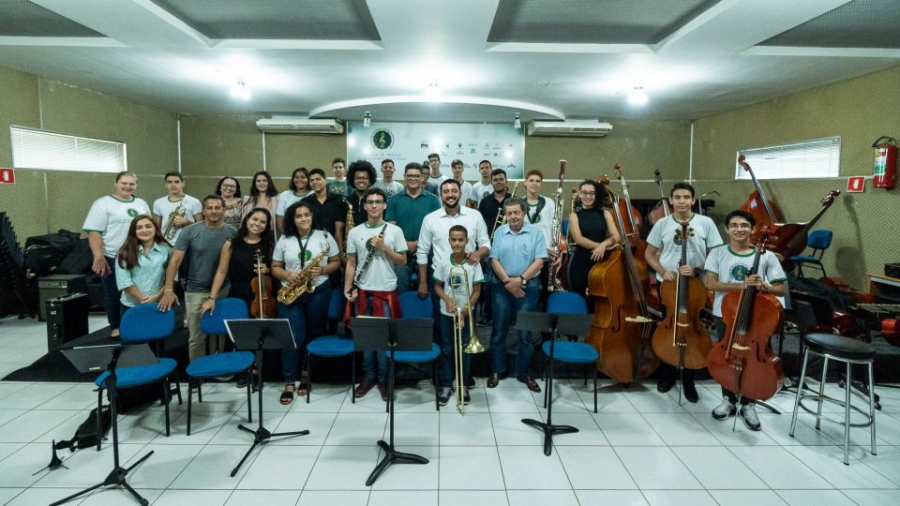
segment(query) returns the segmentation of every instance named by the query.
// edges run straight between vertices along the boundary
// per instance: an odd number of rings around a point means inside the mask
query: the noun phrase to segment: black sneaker
[[[464,405],[466,405],[470,404],[471,400],[470,392],[468,387],[464,387],[464,391],[463,398]]]
[[[440,387],[438,394],[438,401],[441,406],[444,406],[448,404],[453,394],[452,387]]]

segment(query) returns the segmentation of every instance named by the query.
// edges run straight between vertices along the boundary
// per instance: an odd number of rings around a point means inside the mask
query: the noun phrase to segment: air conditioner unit
[[[534,121],[528,124],[526,131],[529,136],[551,136],[574,137],[605,137],[613,130],[613,126],[609,123],[592,120],[570,120],[566,121]]]
[[[321,134],[344,134],[344,125],[339,120],[331,119],[311,119],[307,117],[302,117],[274,116],[276,117],[260,119],[255,123],[262,132],[273,133]]]

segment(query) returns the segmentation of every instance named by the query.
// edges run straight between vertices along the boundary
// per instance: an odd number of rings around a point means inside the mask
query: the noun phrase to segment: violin
[[[663,304],[667,309],[666,318],[657,325],[652,340],[653,350],[661,361],[682,369],[703,369],[706,365],[706,360],[712,346],[708,332],[704,326],[702,313],[709,301],[707,288],[700,279],[694,276],[684,277],[679,272],[675,282],[663,280],[660,289]],[[681,258],[678,266],[687,265],[687,242],[694,233],[687,221],[682,221],[680,230],[676,232],[675,244],[681,244]]]
[[[619,211],[618,201],[613,209],[623,240],[618,247],[608,252],[590,271],[588,281],[588,292],[594,299],[594,319],[585,341],[595,347],[599,354],[597,369],[619,383],[629,383],[647,377],[655,371],[660,362],[653,353],[650,341],[655,321],[653,312],[648,303],[640,278],[647,276],[646,270],[640,274],[638,265],[629,245],[624,239],[625,224]],[[601,176],[600,183],[608,186],[609,179]]]
[[[726,338],[713,345],[707,358],[709,374],[726,389],[741,397],[757,400],[768,400],[776,393],[780,381],[781,369],[780,357],[774,354],[771,348],[770,337],[777,333],[783,322],[783,306],[773,295],[759,292],[755,286],[746,285],[741,291],[727,293],[722,302],[722,318],[726,325]],[[770,234],[765,226],[760,235],[753,264],[748,276],[758,273],[760,261]]]
[[[653,225],[661,219],[668,217],[671,212],[669,208],[668,200],[665,196],[662,185],[661,173],[658,169],[654,171],[654,179],[658,187],[660,195],[660,201],[654,209],[648,214],[647,219],[650,224]]]
[[[276,310],[276,299],[271,295],[273,284],[271,277],[263,272],[265,265],[262,252],[258,249],[255,254],[257,276],[251,280],[251,289],[254,296],[252,303],[250,305],[250,314],[252,318],[270,318],[275,316]]]

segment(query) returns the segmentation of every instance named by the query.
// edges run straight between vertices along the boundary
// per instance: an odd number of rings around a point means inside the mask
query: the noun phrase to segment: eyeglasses
[[[748,223],[732,223],[727,225],[727,228],[731,229],[735,229],[742,230],[740,229],[748,230],[752,228],[752,225]]]
[[[367,180],[370,178],[366,175],[361,175],[363,176],[356,176],[355,175],[354,180],[358,181]]]
[[[223,184],[221,187],[223,189],[236,189],[236,185]]]
[[[385,204],[385,201],[381,200],[377,201],[365,201],[365,204],[368,205],[381,205]]]
[[[592,192],[582,191],[580,193],[581,196],[588,197],[588,196],[592,197],[596,196],[596,192]]]

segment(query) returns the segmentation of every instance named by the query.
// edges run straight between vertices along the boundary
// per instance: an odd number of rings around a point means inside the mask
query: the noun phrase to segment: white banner
[[[478,163],[482,160],[490,160],[494,168],[501,168],[505,170],[509,179],[523,179],[525,165],[524,152],[525,142],[524,131],[515,129],[511,123],[494,124],[446,123],[381,123],[373,122],[366,129],[361,122],[348,122],[347,155],[348,164],[355,160],[363,159],[368,160],[375,166],[380,175],[380,162],[385,159],[392,159],[397,170],[395,180],[402,181],[403,168],[407,163],[414,162],[427,164],[427,156],[431,153],[438,153],[441,158],[441,173],[451,176],[450,163],[455,159],[461,159],[465,165],[464,178],[469,181],[480,181],[481,177],[478,171]]]

